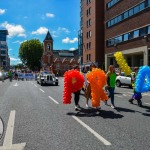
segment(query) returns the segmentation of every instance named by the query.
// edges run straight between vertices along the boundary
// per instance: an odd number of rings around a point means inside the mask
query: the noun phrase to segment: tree
[[[29,69],[34,70],[36,69],[34,68],[38,68],[39,69],[41,65],[40,61],[43,53],[43,44],[37,39],[33,39],[31,40],[26,41],[22,43],[21,44],[19,50],[19,56],[24,65],[26,65]]]

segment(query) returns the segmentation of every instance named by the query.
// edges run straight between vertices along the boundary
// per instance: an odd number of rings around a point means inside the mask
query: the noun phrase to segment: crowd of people
[[[96,68],[96,65],[93,63],[92,63],[89,68],[89,71],[87,71],[85,67],[83,68],[81,72],[84,76],[84,84],[83,88],[74,93],[75,110],[78,111],[80,111],[81,108],[79,104],[80,95],[80,91],[83,90],[85,94],[86,102],[86,108],[89,108],[89,99],[91,99],[92,98],[91,93],[91,86],[89,81],[87,80],[86,75],[87,73],[91,72],[93,68]],[[116,74],[115,69],[116,68],[112,65],[111,64],[108,68],[108,71],[106,73],[106,84],[104,88],[107,93],[108,93],[108,97],[110,100],[111,104],[111,108],[115,109],[116,108],[115,103],[114,94],[116,82],[116,76],[121,74]],[[139,68],[137,67],[134,68],[134,73],[131,77],[131,79],[133,90],[133,95],[131,99],[129,99],[130,104],[131,102],[132,104],[134,100],[137,100],[138,105],[141,106],[142,106],[142,97],[141,93],[135,91],[135,82],[136,78]],[[79,66],[75,66],[74,69],[78,70],[78,71],[80,70]],[[96,107],[96,109],[101,109],[100,105],[99,107]],[[104,100],[105,105],[108,105],[106,100],[105,102]]]

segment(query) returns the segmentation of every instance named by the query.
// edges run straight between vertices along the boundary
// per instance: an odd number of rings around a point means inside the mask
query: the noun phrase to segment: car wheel
[[[58,86],[58,82],[55,82],[55,85]]]
[[[43,82],[41,81],[40,85],[43,86]]]
[[[116,86],[119,87],[121,86],[121,83],[118,79],[116,82]]]

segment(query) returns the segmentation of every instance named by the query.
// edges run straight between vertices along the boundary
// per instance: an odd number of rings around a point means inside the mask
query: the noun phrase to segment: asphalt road
[[[22,149],[27,150],[150,150],[150,93],[144,93],[142,99],[143,103],[143,107],[138,107],[136,100],[133,105],[128,102],[128,100],[132,95],[133,90],[126,87],[116,88],[115,93],[115,104],[117,107],[115,110],[101,102],[101,109],[99,112],[93,108],[87,109],[85,107],[85,99],[82,94],[80,98],[80,105],[83,109],[79,112],[74,111],[74,103],[67,105],[62,104],[63,94],[63,78],[59,78],[59,86],[41,86],[34,81],[16,81],[10,82],[7,79],[3,84],[0,80],[0,115],[4,122],[4,133],[0,141],[0,150],[6,148],[5,150],[10,149],[12,150],[15,146],[14,150],[18,150]]]

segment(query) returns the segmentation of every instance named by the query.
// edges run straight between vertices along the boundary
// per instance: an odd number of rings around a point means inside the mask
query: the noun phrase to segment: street
[[[135,100],[133,105],[128,102],[132,95],[133,90],[126,87],[115,88],[115,104],[117,108],[113,109],[101,102],[101,110],[97,110],[93,108],[86,109],[85,105],[86,100],[81,91],[80,102],[81,112],[75,111],[73,97],[72,100],[72,104],[68,105],[64,105],[62,102],[63,96],[63,78],[59,77],[59,86],[41,86],[34,81],[20,81],[14,80],[10,83],[8,79],[3,82],[0,81],[0,115],[4,122],[4,133],[0,141],[0,150],[22,150],[20,149],[29,150],[150,150],[150,92],[143,94],[142,103],[143,101],[143,107],[139,107]],[[109,100],[107,104],[111,104]]]

